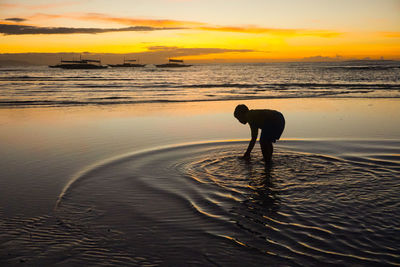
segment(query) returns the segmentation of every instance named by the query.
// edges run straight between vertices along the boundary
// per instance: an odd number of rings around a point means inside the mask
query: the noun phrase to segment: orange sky
[[[233,0],[228,5],[226,1],[190,0],[149,0],[145,3],[135,0],[130,1],[116,0],[112,2],[100,0],[72,1],[65,0],[51,1],[34,1],[16,0],[12,1],[0,1],[0,53],[54,52],[131,53],[154,53],[154,46],[188,60],[240,62],[244,61],[293,60],[320,57],[337,59],[362,58],[368,57],[373,58],[400,59],[400,0],[384,0],[380,1],[366,0],[330,1],[320,0],[284,1],[280,5],[272,1],[251,0],[253,1]],[[179,50],[180,54],[174,53]]]

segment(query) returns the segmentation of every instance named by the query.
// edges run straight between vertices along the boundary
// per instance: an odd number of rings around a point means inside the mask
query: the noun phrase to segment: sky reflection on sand
[[[51,209],[58,194],[67,182],[69,178],[87,166],[110,157],[152,147],[190,142],[249,138],[249,127],[239,124],[232,115],[234,107],[240,103],[245,103],[251,108],[268,108],[280,110],[285,115],[287,126],[283,134],[282,139],[299,138],[346,139],[397,139],[400,135],[400,124],[397,119],[400,115],[398,100],[386,99],[273,99],[264,100],[149,104],[92,107],[0,109],[0,159],[0,167],[4,170],[0,188],[1,201],[5,214],[13,214],[21,212],[35,213]],[[36,203],[27,210],[25,203]]]
[[[280,110],[288,121],[283,137],[296,138],[321,138],[325,137],[348,138],[395,138],[400,136],[400,124],[398,120],[400,113],[400,105],[398,99],[270,99],[268,100],[254,100],[180,103],[123,105],[104,107],[89,106],[85,107],[55,108],[0,109],[0,125],[8,125],[1,134],[6,134],[9,127],[10,129],[9,141],[16,137],[13,133],[18,133],[21,128],[33,129],[42,128],[43,133],[47,131],[52,132],[59,127],[85,129],[84,125],[96,126],[103,125],[107,128],[117,127],[117,131],[124,131],[131,127],[136,130],[129,133],[144,131],[148,127],[167,127],[175,130],[176,134],[180,133],[182,129],[188,130],[187,123],[202,126],[202,134],[206,137],[217,127],[222,123],[224,132],[219,139],[234,137],[247,137],[246,131],[236,123],[232,116],[234,107],[240,103],[244,103],[252,109],[266,108]],[[237,136],[238,130],[242,136]]]

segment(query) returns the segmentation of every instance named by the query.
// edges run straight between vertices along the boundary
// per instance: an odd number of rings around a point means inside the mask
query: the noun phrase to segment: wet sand
[[[236,159],[246,148],[246,141],[233,141],[250,137],[248,126],[241,125],[231,116],[237,101],[97,107],[0,109],[0,154],[2,171],[0,184],[0,263],[15,265],[24,264],[43,264],[78,265],[82,263],[101,265],[185,264],[230,265],[242,261],[255,266],[265,263],[273,265],[368,264],[399,264],[398,240],[400,211],[398,205],[400,150],[399,104],[394,99],[276,99],[272,100],[242,101],[252,108],[270,108],[279,110],[285,115],[287,124],[282,141],[277,142],[273,165],[268,169],[264,169],[258,144],[254,149],[252,162],[246,163]]]

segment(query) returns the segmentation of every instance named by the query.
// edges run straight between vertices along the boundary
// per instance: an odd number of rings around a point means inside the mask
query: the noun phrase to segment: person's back
[[[238,105],[235,110],[234,115],[239,121],[243,124],[249,123],[251,130],[251,140],[247,150],[243,157],[243,158],[248,159],[256,141],[258,134],[258,129],[261,129],[260,143],[264,159],[266,163],[270,162],[272,157],[273,149],[272,143],[276,142],[280,137],[284,129],[285,124],[285,120],[283,116],[280,112],[273,110],[266,109],[258,110],[250,110],[244,105]]]
[[[254,125],[260,129],[264,128],[266,124],[279,124],[283,115],[279,112],[275,110],[263,109],[256,109],[254,110],[249,110],[247,115],[248,123]]]

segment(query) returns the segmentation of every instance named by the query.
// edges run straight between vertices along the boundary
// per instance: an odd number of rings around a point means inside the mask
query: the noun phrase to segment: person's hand
[[[241,157],[239,158],[246,160],[250,160],[250,154],[246,153]]]

